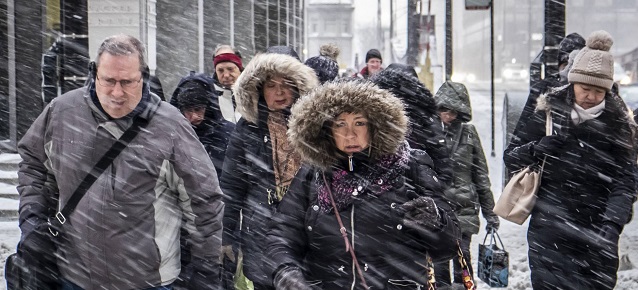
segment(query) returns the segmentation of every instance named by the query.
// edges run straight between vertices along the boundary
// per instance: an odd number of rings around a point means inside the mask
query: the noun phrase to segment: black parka
[[[487,221],[498,224],[500,220],[493,211],[494,203],[487,163],[478,132],[472,124],[468,124],[472,118],[472,112],[468,91],[462,83],[446,82],[441,87],[435,96],[437,107],[441,107],[454,110],[458,113],[457,118],[453,123],[444,127],[442,123],[438,125],[444,129],[448,154],[453,165],[454,176],[451,186],[445,192],[447,197],[450,201],[460,222],[462,233],[478,234],[480,225],[479,214],[479,209]]]
[[[351,255],[346,249],[333,208],[326,212],[320,209],[318,198],[318,186],[323,183],[324,172],[330,185],[333,170],[342,169],[349,175],[361,175],[368,170],[386,170],[377,161],[386,154],[402,154],[409,151],[408,167],[400,169],[401,173],[388,191],[372,194],[378,189],[377,184],[387,184],[376,180],[353,195],[355,200],[340,210],[339,214],[353,247],[367,283],[373,289],[394,289],[398,287],[407,287],[402,289],[420,289],[427,284],[426,259],[428,253],[435,261],[448,260],[456,254],[457,249],[456,241],[461,238],[458,222],[443,194],[441,184],[434,171],[431,158],[423,151],[409,148],[404,136],[407,129],[407,120],[400,101],[388,92],[366,82],[349,81],[325,84],[306,96],[293,107],[288,135],[292,146],[300,153],[305,164],[296,176],[273,219],[272,226],[268,236],[268,258],[271,262],[272,277],[287,267],[297,267],[303,270],[306,280],[317,289],[349,289],[354,282],[358,286],[354,289],[362,289]],[[352,172],[347,170],[348,157],[338,154],[331,138],[327,134],[325,123],[343,112],[359,112],[366,115],[372,132],[370,139],[371,148],[353,156],[355,160]],[[434,199],[439,211],[442,227],[436,230],[416,229],[404,225],[404,213],[401,209],[401,205],[420,196],[428,196]]]
[[[565,150],[557,156],[547,156],[537,200],[532,213],[528,230],[529,258],[533,284],[540,289],[546,289],[540,285],[552,285],[553,289],[612,289],[615,283],[618,260],[618,244],[609,245],[600,241],[599,232],[604,222],[611,222],[621,228],[629,221],[636,194],[634,175],[636,159],[632,137],[634,123],[630,119],[623,101],[615,94],[608,92],[605,98],[606,106],[599,117],[574,125],[571,116],[574,100],[573,85],[569,84],[539,98],[536,111],[505,150],[504,161],[509,170],[514,171],[542,161],[544,154],[535,154],[534,147],[544,137],[546,113],[551,111],[553,123],[553,134],[566,136]],[[569,279],[566,274],[580,279]]]
[[[276,188],[270,134],[267,123],[268,111],[262,92],[263,83],[274,75],[284,76],[291,81],[301,95],[317,85],[316,75],[313,70],[291,56],[271,53],[266,53],[254,57],[237,80],[233,89],[238,109],[242,116],[236,125],[227,149],[220,185],[224,194],[225,203],[223,245],[232,245],[239,242],[243,252],[244,274],[251,280],[260,284],[267,285],[271,283],[271,278],[267,276],[263,268],[265,262],[264,255],[266,245],[265,240],[271,215],[277,209],[277,204],[269,203],[269,194],[274,192]],[[241,210],[243,218],[242,227],[238,237],[236,230],[239,224]]]

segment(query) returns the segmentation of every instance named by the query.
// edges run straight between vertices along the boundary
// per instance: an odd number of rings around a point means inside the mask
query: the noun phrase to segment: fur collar
[[[381,89],[372,83],[364,80],[348,80],[326,83],[305,95],[292,107],[288,133],[289,140],[294,149],[299,153],[304,161],[321,169],[327,169],[336,164],[339,155],[326,123],[345,111],[365,114],[368,119],[371,130],[371,145],[370,156],[371,160],[375,160],[387,154],[395,153],[404,140],[407,128],[408,119],[405,114],[403,103],[389,92]]]
[[[262,96],[262,87],[264,82],[275,75],[281,75],[291,80],[299,91],[299,95],[303,95],[318,84],[317,78],[314,71],[293,57],[287,55],[270,53],[256,55],[246,67],[237,80],[233,87],[234,96],[239,113],[250,123],[257,124],[259,117],[259,101]]]

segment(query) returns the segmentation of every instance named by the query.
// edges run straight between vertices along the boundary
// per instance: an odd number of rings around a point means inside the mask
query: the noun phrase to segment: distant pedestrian
[[[493,212],[494,202],[486,159],[477,130],[473,125],[468,123],[472,120],[472,111],[469,94],[465,86],[460,83],[447,81],[438,90],[435,97],[440,118],[445,137],[454,175],[451,186],[445,191],[446,198],[450,201],[460,223],[462,236],[461,241],[461,249],[466,260],[471,261],[470,243],[473,235],[478,233],[480,224],[479,215],[480,211],[487,222],[486,231],[496,231],[499,227],[499,217]],[[462,266],[457,259],[452,259],[453,265],[453,282],[450,278],[450,266],[449,261],[436,264],[435,270],[436,280],[441,289],[446,286],[455,285],[450,289],[463,289]],[[467,263],[471,275],[475,274],[471,263]]]
[[[305,64],[313,69],[317,75],[318,79],[321,84],[337,79],[339,72],[339,66],[337,60],[340,50],[336,44],[331,43],[320,46],[320,55],[309,58],[305,61]]]
[[[243,70],[243,66],[241,56],[238,51],[228,45],[218,45],[215,51],[213,59],[213,63],[215,71],[213,75],[213,81],[218,101],[216,104],[224,119],[233,123],[237,122],[241,116],[237,111],[235,101],[233,96],[232,87]]]
[[[375,49],[370,49],[366,54],[365,61],[366,65],[360,72],[353,75],[353,77],[362,78],[366,79],[372,76],[377,73],[383,69],[382,65],[383,61],[382,56],[379,50]]]

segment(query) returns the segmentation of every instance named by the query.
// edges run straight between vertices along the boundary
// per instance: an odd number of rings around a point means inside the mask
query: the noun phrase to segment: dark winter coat
[[[317,289],[349,289],[354,281],[357,289],[362,289],[351,255],[347,251],[332,207],[323,208],[318,194],[325,174],[329,185],[336,170],[352,175],[368,176],[367,172],[383,172],[399,170],[398,178],[386,181],[382,177],[352,191],[353,201],[343,206],[339,213],[347,232],[368,285],[375,289],[421,289],[427,280],[425,264],[427,253],[435,260],[449,259],[456,254],[455,240],[460,238],[458,223],[443,195],[440,183],[432,169],[432,161],[424,151],[409,149],[404,137],[407,127],[407,120],[400,101],[389,93],[367,82],[350,81],[325,84],[307,95],[292,108],[292,115],[288,132],[291,145],[300,153],[305,164],[296,176],[273,219],[272,227],[269,233],[268,258],[272,260],[273,276],[287,267],[297,267],[303,270],[306,280]],[[356,154],[352,172],[347,170],[348,158],[336,149],[325,124],[343,112],[358,112],[366,115],[372,132],[370,138],[371,149]],[[401,205],[420,196],[431,196],[437,204],[443,225],[440,229],[419,231],[404,225]],[[407,167],[383,166],[378,162],[388,155],[397,154],[408,158]],[[361,182],[366,183],[365,178],[360,178]],[[333,192],[338,193],[335,188],[331,186]],[[384,191],[383,185],[390,186]]]
[[[268,203],[269,192],[274,192],[276,188],[270,134],[267,123],[268,111],[262,92],[263,83],[274,75],[284,76],[293,82],[301,95],[316,86],[318,82],[314,71],[296,59],[286,55],[268,53],[255,56],[242,73],[233,88],[238,109],[242,116],[233,133],[227,150],[224,165],[224,173],[221,178],[221,188],[225,195],[225,204],[223,245],[230,245],[240,241],[243,252],[244,274],[250,279],[261,284],[270,284],[271,280],[263,270],[265,239],[268,222],[277,205]],[[234,232],[239,223],[240,210],[243,210],[243,221],[241,231],[241,239]]]
[[[458,112],[457,120],[444,128],[447,148],[453,164],[454,176],[451,187],[445,191],[446,196],[451,202],[460,222],[462,233],[478,234],[480,222],[478,214],[480,209],[487,222],[499,224],[499,218],[493,212],[494,202],[486,159],[477,130],[472,124],[467,124],[472,118],[471,105],[468,92],[464,85],[447,81],[439,90],[435,96],[437,107],[444,107]]]
[[[636,197],[636,189],[633,175],[636,161],[632,139],[633,125],[627,113],[625,104],[616,94],[606,93],[604,110],[599,117],[574,125],[570,117],[574,102],[573,85],[567,85],[540,97],[538,101],[537,110],[522,128],[519,135],[514,138],[504,153],[505,166],[513,172],[529,165],[541,162],[544,154],[536,152],[534,148],[544,136],[546,112],[551,111],[554,135],[565,136],[565,147],[558,156],[547,156],[537,201],[532,213],[528,230],[529,256],[533,284],[540,289],[545,289],[542,284],[569,289],[606,289],[614,285],[618,263],[618,243],[601,243],[599,232],[604,223],[612,223],[621,229],[629,221],[633,203]],[[583,284],[574,279],[564,278],[576,275]],[[614,277],[608,280],[600,277]]]
[[[192,82],[196,82],[206,88],[208,101],[205,114],[204,121],[198,125],[191,125],[195,131],[200,141],[206,150],[215,167],[218,177],[222,175],[223,164],[229,139],[234,129],[234,124],[224,119],[219,109],[218,98],[215,91],[212,78],[204,74],[197,74],[192,71],[189,75],[181,79],[171,98],[170,103],[176,107],[181,111],[185,108],[180,107],[179,92],[186,83]]]
[[[371,77],[371,81],[378,85],[380,88],[388,90],[404,102],[407,114],[410,120],[409,131],[407,138],[408,142],[412,148],[426,151],[433,160],[435,171],[445,187],[449,186],[452,182],[453,174],[451,161],[446,146],[444,134],[440,125],[441,122],[436,110],[435,100],[429,90],[409,71],[414,70],[404,65],[396,64],[391,64],[388,68],[383,70]]]
[[[204,264],[211,265],[207,269],[217,272],[223,211],[222,196],[211,160],[200,157],[206,154],[188,123],[174,107],[162,102],[155,94],[149,94],[145,83],[142,100],[129,116],[117,119],[110,118],[101,107],[94,90],[87,87],[76,89],[54,99],[37,118],[18,144],[18,151],[22,159],[19,172],[20,212],[20,226],[24,237],[29,237],[35,230],[47,232],[46,217],[52,212],[50,208],[59,197],[59,209],[63,208],[83,179],[100,158],[132,123],[135,114],[149,122],[88,189],[60,230],[62,234],[57,239],[57,264],[63,278],[85,289],[141,289],[171,284],[180,272],[179,230],[182,225],[180,216],[197,217],[189,219],[189,232],[198,237],[198,247],[193,248],[193,257],[205,262],[197,263],[198,270],[204,271]],[[210,277],[218,277],[219,273],[212,273]],[[214,287],[215,279],[209,284]]]

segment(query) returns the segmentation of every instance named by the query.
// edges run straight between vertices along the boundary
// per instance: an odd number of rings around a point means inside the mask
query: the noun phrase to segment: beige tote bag
[[[528,166],[514,174],[506,185],[497,202],[494,207],[493,212],[502,218],[520,225],[524,223],[529,216],[535,204],[545,162],[545,157],[542,162],[540,169],[533,166]],[[546,136],[552,135],[552,126],[551,111],[547,113],[546,124]]]

